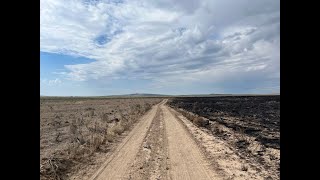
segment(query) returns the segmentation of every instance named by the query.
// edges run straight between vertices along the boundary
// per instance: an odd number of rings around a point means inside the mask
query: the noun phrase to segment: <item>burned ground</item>
[[[241,96],[235,97],[231,96],[229,97],[204,97],[195,98],[191,97],[185,98],[175,98],[170,101],[170,106],[177,108],[181,108],[188,111],[209,119],[209,120],[218,122],[237,131],[243,131],[244,133],[254,137],[267,147],[280,148],[280,96]]]
[[[277,179],[280,177],[280,95],[277,96],[235,96],[213,97],[185,97],[173,98],[168,102],[170,106],[182,114],[195,124],[210,131],[214,136],[219,138],[230,145],[231,148],[236,152],[238,156],[254,164],[261,164],[255,167],[259,172],[262,168],[266,172],[265,175],[272,174],[273,177]],[[201,118],[203,123],[197,123]]]

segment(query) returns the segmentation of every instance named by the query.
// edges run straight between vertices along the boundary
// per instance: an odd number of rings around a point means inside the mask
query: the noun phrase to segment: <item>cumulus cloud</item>
[[[160,87],[183,82],[187,83],[200,82],[210,83],[228,87],[225,82],[232,84],[236,82],[256,82],[251,85],[253,89],[257,86],[262,87],[279,86],[280,38],[280,23],[279,0],[242,0],[232,1],[206,0],[202,1],[190,0],[170,0],[158,1],[154,0],[142,1],[135,0],[125,1],[119,1],[104,0],[94,1],[72,0],[68,1],[58,0],[40,0],[40,39],[41,51],[86,57],[96,61],[85,64],[66,65],[65,78],[77,81],[86,81],[104,79],[134,78],[151,80],[154,87]]]

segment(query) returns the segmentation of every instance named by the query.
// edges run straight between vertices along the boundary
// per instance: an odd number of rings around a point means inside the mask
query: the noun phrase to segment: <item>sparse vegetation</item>
[[[116,134],[119,135],[121,135],[124,131],[124,127],[119,123],[117,124],[113,127],[111,131]]]
[[[223,134],[224,132],[223,127],[218,123],[213,123],[211,127],[211,131],[214,135],[218,135],[218,136]]]
[[[209,121],[206,119],[197,115],[191,113],[180,109],[179,112],[191,121],[196,125],[200,127],[207,127],[205,126],[209,125]]]
[[[248,171],[248,166],[244,165],[241,165],[241,170],[244,171]]]
[[[40,131],[40,151],[40,179],[67,179],[67,174],[74,173],[78,167],[87,162],[91,161],[96,153],[106,153],[120,135],[131,127],[146,111],[150,110],[151,106],[161,101],[161,98],[131,99],[89,99],[91,100],[81,99],[77,100],[71,99],[50,99],[42,98],[40,108],[41,112]]]

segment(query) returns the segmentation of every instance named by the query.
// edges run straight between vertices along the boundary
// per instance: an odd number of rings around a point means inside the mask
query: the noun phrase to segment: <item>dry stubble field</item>
[[[161,98],[124,98],[120,99],[74,98],[52,98],[40,97],[40,179],[78,179],[81,174],[81,179],[85,179],[90,174],[90,170],[96,169],[103,161],[103,157],[107,153],[112,152],[113,148],[126,134],[140,117],[154,105],[160,102]]]

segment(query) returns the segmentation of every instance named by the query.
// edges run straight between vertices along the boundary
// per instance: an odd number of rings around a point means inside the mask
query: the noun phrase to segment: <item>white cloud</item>
[[[82,81],[105,78],[117,79],[122,78],[131,78],[150,79],[156,84],[163,86],[171,82],[172,84],[180,82],[192,83],[194,81],[217,83],[228,81],[232,82],[237,80],[252,81],[252,76],[261,78],[256,80],[268,83],[273,80],[279,86],[280,36],[279,1],[275,0],[239,0],[235,1],[227,0],[222,1],[214,0],[195,1],[195,0],[181,1],[168,0],[162,1],[124,1],[120,3],[114,3],[110,1],[91,1],[72,0],[68,1],[58,0],[41,0],[40,7],[40,32],[41,51],[87,57],[97,61],[86,64],[66,65],[66,77],[73,80]],[[100,44],[96,41],[100,36],[108,43]]]
[[[42,79],[42,81],[40,78],[40,82],[41,84],[39,85],[51,86],[55,86],[60,84],[63,82],[58,78],[50,80],[46,79]]]

